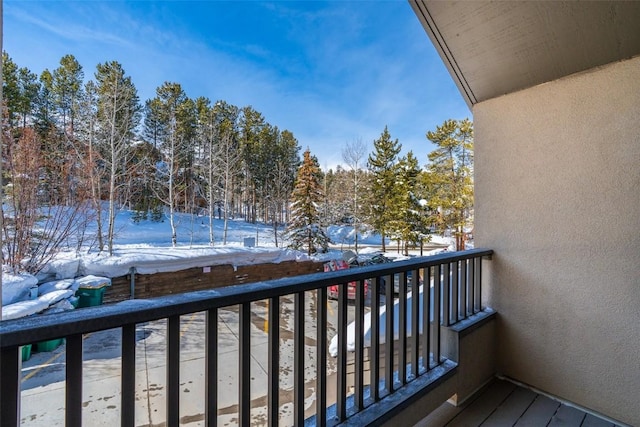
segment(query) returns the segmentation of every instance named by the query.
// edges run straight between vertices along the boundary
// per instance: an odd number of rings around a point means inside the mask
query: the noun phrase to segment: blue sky
[[[238,106],[252,105],[270,124],[292,131],[303,149],[309,148],[318,158],[323,169],[343,163],[341,152],[346,143],[361,139],[372,150],[374,141],[387,125],[392,136],[401,142],[404,155],[411,149],[424,166],[433,147],[424,135],[448,118],[461,119],[472,115],[407,1],[312,2],[308,1],[259,2],[255,1],[47,1],[41,2],[4,0],[3,47],[17,64],[39,74],[46,68],[52,70],[58,67],[60,58],[66,54],[73,54],[83,67],[86,79],[92,78],[97,64],[113,60],[120,62],[136,84],[141,101],[155,97],[155,89],[166,81],[180,83],[189,97],[206,96],[214,102],[221,99]]]

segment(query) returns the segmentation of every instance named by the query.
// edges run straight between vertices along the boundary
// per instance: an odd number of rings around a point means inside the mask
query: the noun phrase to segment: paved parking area
[[[93,426],[112,426],[120,424],[120,330],[110,330],[87,335],[84,340],[83,385],[83,424]],[[64,399],[65,345],[52,352],[36,353],[23,364],[21,415],[23,426],[51,426],[64,425]],[[136,365],[136,426],[163,426],[166,416],[165,364],[166,320],[141,325],[137,327]],[[181,383],[180,404],[182,425],[204,426],[204,374],[205,370],[204,347],[204,312],[181,317]],[[232,306],[218,311],[219,357],[219,425],[237,425],[238,393],[238,307]],[[266,425],[267,356],[268,304],[264,301],[252,304],[252,354],[251,371],[252,425]],[[280,307],[280,334],[281,356],[280,383],[281,425],[291,425],[293,414],[293,297],[282,297]],[[305,359],[306,397],[305,406],[309,414],[314,413],[316,360],[315,355],[316,338],[315,309],[317,303],[315,293],[309,292],[305,299],[306,354]],[[337,317],[337,302],[328,300],[328,341],[334,336]],[[329,357],[325,370],[330,374],[336,371],[334,361]],[[354,316],[354,307],[350,304],[348,318],[350,322]]]

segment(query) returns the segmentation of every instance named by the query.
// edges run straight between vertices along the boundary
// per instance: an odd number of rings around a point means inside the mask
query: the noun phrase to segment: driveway
[[[83,424],[91,426],[112,426],[120,424],[120,331],[116,329],[86,335],[84,340],[83,385]],[[23,364],[21,415],[23,426],[64,426],[64,399],[65,345],[51,352],[36,353]],[[166,418],[165,362],[166,321],[157,321],[137,326],[136,367],[136,426],[163,426]],[[181,317],[180,408],[181,425],[204,426],[204,374],[205,370],[204,347],[205,313],[197,313]],[[232,306],[218,311],[219,362],[218,383],[219,426],[237,425],[238,397],[238,306]],[[252,321],[251,340],[252,352],[251,371],[252,425],[267,425],[267,372],[268,308],[266,300],[252,304]],[[280,312],[280,421],[281,425],[292,425],[293,414],[293,297],[281,297]],[[314,414],[316,357],[315,293],[310,292],[305,299],[305,377],[307,381],[305,389],[305,407],[309,414]],[[334,336],[337,317],[337,301],[328,301],[328,341]],[[328,374],[335,372],[335,361],[329,357],[325,368]],[[354,318],[354,306],[349,304],[348,322]]]

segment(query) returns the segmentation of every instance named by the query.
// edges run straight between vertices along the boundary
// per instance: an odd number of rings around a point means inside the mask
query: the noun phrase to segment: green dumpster
[[[76,291],[76,295],[79,299],[78,304],[78,308],[98,306],[102,304],[103,300],[103,296],[106,288],[106,285],[101,287],[84,288],[80,288]]]
[[[60,346],[63,342],[63,338],[60,338],[56,339],[39,342],[36,345],[36,351],[39,352],[50,352],[54,350]]]
[[[31,356],[32,344],[28,344],[21,347],[22,354],[22,361],[26,361],[30,359]]]

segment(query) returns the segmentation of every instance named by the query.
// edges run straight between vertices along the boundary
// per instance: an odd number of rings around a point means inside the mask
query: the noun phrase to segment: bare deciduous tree
[[[130,147],[133,136],[133,132],[140,119],[140,107],[136,90],[130,77],[126,77],[123,68],[119,63],[113,61],[97,65],[97,71],[95,75],[97,83],[98,105],[97,117],[100,143],[104,152],[103,159],[109,172],[109,191],[108,224],[107,239],[109,254],[113,254],[113,242],[115,231],[116,202],[119,188],[122,184],[122,177],[127,174],[125,157]]]
[[[2,254],[3,264],[15,273],[25,271],[34,274],[38,272],[64,247],[75,245],[73,240],[81,238],[86,222],[91,220],[91,216],[86,213],[86,205],[78,204],[71,206],[54,206],[42,203],[39,196],[42,191],[41,177],[43,172],[41,142],[33,128],[25,128],[20,138],[15,141],[11,141],[3,136],[3,157],[5,165],[4,173],[7,178],[4,188],[7,196],[7,203],[2,203]]]
[[[266,194],[265,198],[268,202],[271,214],[275,244],[278,248],[278,225],[283,216],[282,213],[286,206],[292,190],[293,183],[293,179],[290,172],[290,166],[283,161],[279,161],[277,164],[273,165],[267,179]]]
[[[342,155],[343,159],[351,171],[352,197],[352,216],[354,231],[354,242],[355,250],[357,253],[358,247],[358,234],[360,230],[360,225],[361,221],[360,214],[360,191],[361,177],[363,173],[361,170],[361,166],[367,153],[367,145],[359,138],[351,142],[348,142],[342,151]]]
[[[241,153],[239,149],[234,127],[231,122],[223,123],[219,133],[219,139],[217,143],[216,157],[222,188],[224,225],[223,232],[223,244],[227,243],[228,224],[230,208],[230,200],[233,187],[233,183],[241,168]]]

